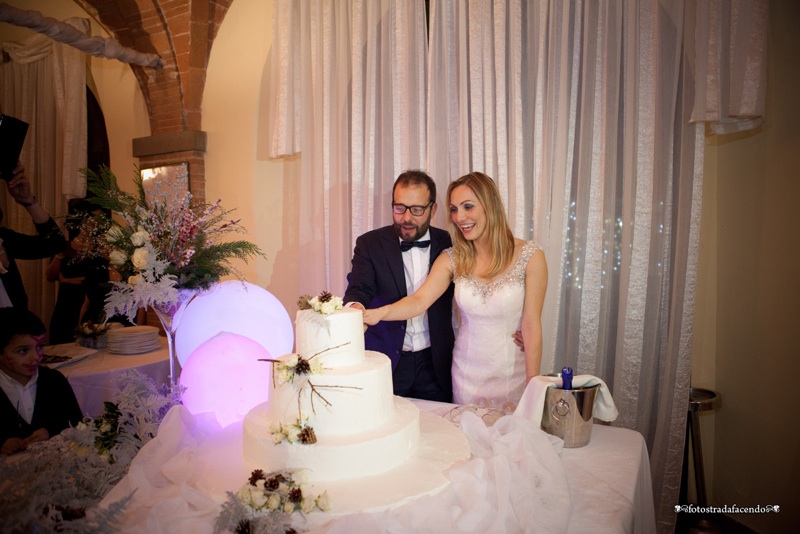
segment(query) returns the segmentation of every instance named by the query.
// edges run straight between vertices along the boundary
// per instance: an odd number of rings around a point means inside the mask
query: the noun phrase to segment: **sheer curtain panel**
[[[308,203],[301,212],[310,216],[298,220],[301,256],[299,293],[314,294],[325,288],[342,295],[356,237],[368,230],[391,222],[391,189],[395,178],[405,169],[425,167],[426,154],[425,116],[427,77],[427,33],[423,0],[352,0],[328,2],[313,0],[274,0],[273,45],[270,60],[271,85],[268,103],[269,155],[275,157],[300,154],[299,193]]]

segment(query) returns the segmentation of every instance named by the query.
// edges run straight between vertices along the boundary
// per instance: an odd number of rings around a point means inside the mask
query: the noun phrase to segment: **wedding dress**
[[[525,272],[528,261],[540,247],[532,240],[524,244],[519,257],[512,269],[490,283],[485,284],[462,274],[455,279],[455,310],[457,318],[457,330],[453,355],[452,374],[454,402],[458,404],[475,404],[487,407],[504,408],[509,402],[516,406],[526,386],[525,353],[513,342],[512,335],[520,329],[525,293]],[[453,248],[447,250],[454,273],[455,272]]]

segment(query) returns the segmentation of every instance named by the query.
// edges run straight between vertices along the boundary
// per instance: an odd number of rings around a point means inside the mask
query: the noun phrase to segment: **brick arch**
[[[142,168],[184,161],[189,161],[192,193],[198,199],[205,199],[204,184],[205,133],[201,131],[201,107],[209,55],[214,38],[233,0],[73,0],[83,9],[109,34],[125,46],[141,52],[158,54],[164,62],[164,67],[159,69],[131,66],[144,97],[148,112],[152,137],[134,140],[134,156],[139,158]]]

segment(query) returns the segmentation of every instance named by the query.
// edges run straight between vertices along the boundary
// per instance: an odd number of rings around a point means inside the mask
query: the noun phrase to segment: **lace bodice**
[[[534,242],[530,241],[525,243],[519,257],[512,268],[491,283],[485,284],[471,277],[462,275],[455,278],[455,315],[457,319],[457,331],[453,357],[452,373],[455,403],[464,404],[474,404],[497,407],[502,407],[508,403],[516,404],[524,391],[526,374],[524,353],[513,343],[512,335],[520,328],[525,295],[525,273],[528,262],[540,247]],[[455,272],[453,250],[448,249],[451,265]]]
[[[511,285],[515,284],[524,286],[527,263],[535,252],[541,248],[538,244],[533,241],[528,241],[523,246],[523,248],[517,261],[511,269],[498,278],[487,284],[474,279],[465,275],[460,275],[454,279],[454,284],[462,283],[467,287],[471,288],[482,297],[482,299],[485,303],[487,298],[500,289],[507,285]],[[448,247],[447,251],[450,261],[452,273],[456,271],[453,249]]]

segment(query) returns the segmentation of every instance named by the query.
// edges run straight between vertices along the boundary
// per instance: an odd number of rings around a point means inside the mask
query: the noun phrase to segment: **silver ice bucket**
[[[575,448],[585,446],[590,441],[593,417],[593,406],[599,384],[588,387],[580,387],[569,390],[557,388],[548,388],[546,392],[544,409],[541,426],[544,431],[564,440],[564,448]]]

